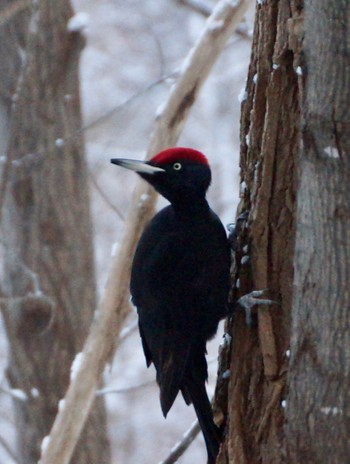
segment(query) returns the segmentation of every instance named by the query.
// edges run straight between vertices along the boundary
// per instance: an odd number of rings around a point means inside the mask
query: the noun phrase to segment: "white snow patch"
[[[236,281],[236,285],[235,283],[236,288],[240,288],[240,280],[239,277]]]
[[[230,344],[232,340],[232,338],[230,334],[226,333],[224,335],[224,341],[226,345],[230,345]]]
[[[303,75],[303,72],[301,67],[299,66],[298,66],[295,71],[296,71],[297,74],[301,76]]]
[[[265,0],[257,0],[257,4],[260,5],[264,5],[265,4]]]
[[[287,403],[286,400],[282,400],[281,403],[282,408],[286,408]]]
[[[143,193],[140,197],[140,201],[144,202],[148,200],[149,196],[149,194]]]
[[[80,352],[75,357],[71,366],[70,373],[70,381],[72,382],[75,378],[77,374],[78,370],[79,370],[83,360],[83,354],[84,353]]]
[[[238,95],[238,99],[239,103],[241,103],[246,100],[248,96],[247,92],[245,88],[242,88]]]
[[[286,350],[285,354],[287,358],[290,358],[290,350],[288,350],[290,349]]]
[[[254,172],[254,183],[256,183],[258,178],[259,171],[259,167],[260,163],[258,162],[255,167]]]
[[[246,145],[249,146],[250,142],[250,132],[248,132],[245,137]]]
[[[188,53],[183,62],[180,69],[179,76],[181,76],[184,72],[190,65],[192,63],[192,59],[195,51],[195,47],[192,47],[188,52]],[[174,90],[174,86],[173,85],[172,91]]]
[[[1,155],[3,156],[0,156],[0,164],[4,164],[6,162],[7,158],[5,155]]]
[[[247,185],[245,181],[243,181],[240,185],[240,193],[241,195],[245,193],[247,189]]]
[[[113,258],[116,254],[120,245],[119,242],[114,242],[116,243],[113,243],[111,250],[111,255]]]
[[[67,25],[67,30],[70,32],[74,32],[81,31],[87,27],[90,21],[89,20],[89,15],[85,12],[78,12],[69,19]]]
[[[104,368],[103,373],[103,377],[105,378],[110,377],[110,376],[112,372],[113,365],[109,362],[108,361]]]
[[[62,147],[64,144],[64,139],[60,138],[57,138],[55,141],[56,148],[57,147]]]
[[[144,193],[142,194],[141,195],[139,199],[138,206],[139,208],[143,206],[145,202],[149,199],[149,194]]]
[[[275,64],[272,65],[273,70],[277,70],[280,66],[281,65]]]
[[[35,34],[38,32],[39,14],[39,10],[36,10],[32,15],[30,20],[28,29],[30,34]]]
[[[34,398],[38,398],[40,395],[40,393],[38,389],[34,387],[33,387],[30,392],[32,397]]]
[[[23,390],[19,389],[16,389],[14,388],[9,390],[9,393],[12,397],[22,401],[26,401],[28,399],[27,395]]]
[[[222,20],[212,20],[208,25],[208,29],[211,31],[217,31],[223,28],[224,24],[224,21]]]
[[[246,255],[242,257],[241,260],[241,264],[243,265],[249,262],[250,257],[247,255]]]
[[[245,255],[248,251],[248,247],[249,249],[248,245],[245,245],[242,250],[243,250],[243,252]]]
[[[44,437],[41,443],[41,453],[44,454],[49,444],[50,440],[50,436],[48,435]]]
[[[253,76],[253,80],[252,78],[254,84],[258,83],[257,82],[258,77],[257,73]]]
[[[228,379],[230,377],[231,373],[229,369],[228,369],[222,374],[222,378],[224,379]]]
[[[63,409],[65,404],[65,400],[64,398],[60,400],[59,399],[58,406],[58,410],[60,413]]]
[[[158,107],[157,107],[155,116],[157,120],[160,116],[161,116],[166,106],[166,102],[161,103]]]
[[[328,146],[329,147],[325,147],[323,151],[328,157],[336,159],[341,157],[340,156],[338,149],[336,147]]]
[[[321,412],[327,415],[333,415],[342,414],[343,412],[342,408],[337,407],[325,406],[323,407],[321,407]]]

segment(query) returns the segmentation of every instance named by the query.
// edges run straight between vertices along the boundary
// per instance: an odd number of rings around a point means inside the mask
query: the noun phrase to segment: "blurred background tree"
[[[2,83],[1,106],[3,122],[6,129],[2,143],[6,155],[1,186],[3,206],[2,237],[4,264],[2,312],[9,345],[9,362],[6,375],[14,401],[15,420],[17,431],[16,455],[19,463],[38,463],[42,440],[49,432],[60,401],[64,396],[70,377],[70,367],[75,356],[81,349],[92,319],[96,298],[92,234],[86,166],[83,139],[77,132],[81,126],[78,67],[83,40],[79,31],[67,29],[67,23],[72,14],[69,1],[61,0],[56,2],[45,1],[29,4],[21,9],[13,19],[0,28],[0,55]],[[104,399],[99,397],[86,426],[74,456],[74,463],[96,462],[109,463],[110,458]],[[12,10],[18,2],[7,2],[3,12]]]
[[[222,54],[192,111],[179,143],[204,151],[213,167],[213,182],[208,199],[225,223],[233,222],[238,201],[238,212],[250,211],[237,239],[234,297],[264,287],[279,305],[258,308],[251,327],[247,327],[242,311],[226,324],[216,394],[216,418],[226,420],[227,434],[219,461],[243,463],[319,462],[345,463],[348,457],[349,377],[349,307],[347,285],[349,278],[349,199],[348,164],[349,116],[348,29],[349,7],[346,1],[309,0],[304,2],[268,0],[255,2]],[[72,361],[81,349],[92,319],[96,301],[104,286],[111,254],[115,253],[136,177],[110,168],[109,157],[143,157],[155,117],[178,74],[184,58],[199,34],[215,2],[191,0],[146,1],[74,0],[75,15],[67,0],[33,2],[24,0],[5,0],[0,9],[0,159],[1,257],[2,261],[0,362],[3,375],[0,385],[0,462],[37,462],[43,437],[48,433],[69,380]],[[74,457],[74,462],[153,462],[162,460],[194,419],[194,412],[179,400],[164,424],[152,371],[145,368],[140,341],[135,326],[135,314],[130,314],[114,364],[103,374],[107,388],[101,391]],[[205,450],[200,435],[181,459],[182,464],[205,461]],[[218,336],[209,349],[210,393],[214,393]],[[92,218],[89,211],[89,192],[92,200]],[[87,164],[83,157],[86,142]],[[78,62],[81,51],[79,84]]]
[[[104,286],[111,254],[116,248],[123,222],[130,201],[135,178],[110,169],[109,158],[113,156],[143,157],[157,109],[162,104],[175,80],[183,60],[204,26],[207,14],[216,3],[208,1],[206,11],[190,8],[187,2],[127,2],[82,0],[74,2],[76,15],[62,2],[56,5],[41,3],[44,13],[35,17],[32,2],[20,1],[5,2],[1,11],[2,56],[1,107],[2,153],[9,155],[1,158],[6,199],[3,210],[2,258],[5,265],[2,279],[4,320],[9,335],[13,334],[24,309],[29,315],[21,325],[26,349],[20,354],[2,328],[0,360],[3,373],[0,400],[3,413],[0,419],[0,441],[8,450],[15,449],[17,456],[21,454],[14,438],[15,426],[32,405],[36,408],[38,425],[27,427],[29,435],[36,427],[31,446],[22,452],[37,455],[42,437],[46,435],[68,381],[70,364],[86,333],[95,299],[91,260],[90,228],[85,184],[88,180],[91,195],[94,247],[98,296]],[[165,424],[160,412],[153,371],[146,370],[137,332],[131,330],[119,349],[111,371],[104,372],[107,389],[109,435],[112,443],[112,461],[148,462],[163,458],[194,419],[193,411],[179,401]],[[209,156],[214,172],[214,182],[209,199],[225,223],[232,220],[232,205],[237,204],[238,178],[238,160],[239,138],[238,128],[239,106],[238,95],[244,83],[250,45],[248,19],[230,41],[199,98],[179,143],[203,150]],[[198,438],[182,462],[200,462],[206,456],[202,438]],[[37,396],[39,378],[44,384],[53,368],[57,369],[56,375],[43,391],[50,393],[48,406],[29,396]],[[76,79],[78,59],[81,49],[80,82],[84,123],[79,120],[79,96]],[[220,335],[211,349],[211,393],[216,372],[217,347]],[[83,135],[85,139],[88,162],[87,176],[81,155]],[[4,375],[9,355],[11,360],[10,376]],[[2,458],[12,461],[1,445]],[[128,320],[132,329],[135,315],[131,314]],[[14,400],[16,417],[11,406],[11,396]],[[103,438],[105,429],[97,426]],[[62,336],[62,347],[55,339]],[[18,381],[20,370],[23,375],[22,383]],[[92,274],[85,277],[81,269]],[[154,448],[154,435],[159,438]],[[39,355],[46,361],[39,364]]]
[[[252,52],[248,74],[246,99],[242,104],[241,127],[241,200],[238,212],[249,211],[245,223],[241,225],[236,244],[235,296],[244,294],[253,289],[267,288],[276,305],[258,307],[253,327],[248,327],[242,310],[227,326],[233,342],[223,348],[221,373],[230,372],[230,382],[225,384],[219,374],[217,402],[227,419],[228,431],[219,462],[250,463],[346,463],[350,452],[349,437],[350,307],[348,287],[350,268],[349,207],[350,203],[349,158],[350,113],[349,108],[349,4],[345,2],[307,0],[257,2]]]
[[[305,2],[305,21],[302,1],[257,1],[230,41],[199,96],[179,142],[206,152],[213,168],[213,183],[208,199],[225,223],[233,221],[239,200],[238,212],[250,211],[237,243],[234,296],[265,287],[278,305],[258,309],[252,328],[246,326],[243,311],[227,324],[221,355],[216,400],[217,419],[227,421],[227,435],[219,462],[246,463],[303,462],[346,462],[348,447],[349,322],[346,284],[348,280],[348,151],[347,44],[347,3],[337,10],[335,2]],[[48,433],[69,380],[69,368],[87,333],[95,303],[104,286],[111,254],[115,253],[136,177],[110,168],[109,157],[143,157],[156,114],[177,77],[183,60],[202,28],[216,1],[159,1],[75,0],[76,15],[66,0],[37,2],[4,0],[0,14],[0,90],[2,250],[2,336],[0,340],[1,381],[0,462],[37,462],[42,438]],[[193,410],[178,400],[165,423],[161,415],[153,371],[146,370],[133,313],[112,367],[103,374],[107,388],[102,390],[73,462],[111,462],[105,426],[108,422],[112,462],[148,463],[163,459],[194,418]],[[206,460],[201,435],[181,459],[183,464]],[[210,392],[214,392],[219,335],[209,351]],[[81,50],[80,81],[83,121],[80,115],[78,61]],[[85,137],[88,166],[82,157]],[[89,214],[89,188],[92,201],[92,221]],[[252,44],[249,35],[256,11]],[[101,396],[107,401],[107,416]],[[241,129],[238,122],[242,102]],[[300,167],[300,189],[296,179]],[[298,253],[293,259],[295,239]],[[17,445],[13,435],[18,427]]]

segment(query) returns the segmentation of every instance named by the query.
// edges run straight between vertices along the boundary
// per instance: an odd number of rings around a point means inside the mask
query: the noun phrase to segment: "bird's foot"
[[[247,325],[250,326],[252,325],[252,308],[256,305],[268,305],[277,304],[277,302],[269,299],[263,299],[259,298],[268,290],[265,289],[261,290],[255,290],[241,297],[236,302],[245,310],[246,322]]]

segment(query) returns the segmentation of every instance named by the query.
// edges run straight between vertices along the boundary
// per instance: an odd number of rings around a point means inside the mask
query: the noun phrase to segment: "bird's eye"
[[[181,170],[182,166],[181,163],[177,163],[179,162],[173,164],[173,169],[179,171],[177,170]]]

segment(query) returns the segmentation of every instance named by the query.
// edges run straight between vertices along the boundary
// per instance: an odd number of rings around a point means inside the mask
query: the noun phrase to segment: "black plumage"
[[[174,148],[163,151],[146,163],[117,159],[112,162],[136,171],[171,203],[155,215],[145,230],[138,244],[133,261],[130,286],[133,303],[137,306],[141,339],[148,367],[153,362],[155,366],[160,390],[160,403],[165,417],[180,390],[187,404],[193,403],[205,440],[208,453],[208,463],[214,464],[219,449],[220,439],[219,431],[213,420],[211,407],[205,388],[207,377],[206,342],[215,335],[219,321],[226,316],[229,285],[230,252],[224,228],[217,215],[209,208],[205,195],[211,180],[210,168],[205,156],[195,150],[184,148]]]

